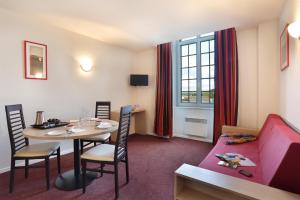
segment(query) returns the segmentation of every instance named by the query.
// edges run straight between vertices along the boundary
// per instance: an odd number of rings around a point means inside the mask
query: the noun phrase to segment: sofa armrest
[[[186,164],[185,163],[175,171],[175,178],[174,199],[178,200],[185,199],[212,199],[233,200],[231,199],[240,200],[255,200],[259,199],[268,200],[280,200],[284,199],[293,200],[300,200],[300,195],[292,193],[268,186],[241,179],[198,167]]]
[[[251,135],[258,136],[259,132],[259,130],[258,129],[246,128],[234,126],[223,126],[222,129],[222,134],[232,135],[241,134],[247,134]]]

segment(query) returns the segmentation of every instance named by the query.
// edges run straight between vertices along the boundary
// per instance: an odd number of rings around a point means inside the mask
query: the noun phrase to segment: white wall
[[[145,108],[145,113],[140,113],[135,115],[135,122],[136,126],[135,132],[143,134],[153,134],[154,128],[155,107],[156,89],[156,67],[157,63],[156,54],[156,48],[154,47],[135,54],[134,61],[132,71],[133,74],[149,74],[149,86],[142,86],[132,87],[132,100],[133,104],[137,104],[144,108]]]
[[[257,40],[258,38],[257,27],[237,31],[238,54],[239,70],[239,87],[238,122],[239,126],[253,127],[257,127],[258,123],[257,115],[258,115],[258,62],[258,57],[257,47],[258,45]]]
[[[289,67],[284,70],[285,71],[280,72],[280,90],[279,94],[280,104],[280,114],[288,121],[294,126],[298,129],[300,129],[300,116],[299,118],[300,108],[299,104],[300,100],[300,95],[299,91],[300,83],[300,40],[290,37],[290,62]],[[287,23],[291,23],[295,21],[300,20],[300,0],[287,0],[285,4],[280,18],[279,30],[280,34]]]
[[[268,114],[273,113],[279,113],[279,101],[278,97],[279,79],[279,43],[278,24],[278,20],[271,21],[259,24],[258,29],[258,91],[258,127],[261,127],[266,118]]]
[[[243,30],[238,30],[237,34],[238,44],[239,68],[239,106],[238,125],[240,126],[256,128],[260,128],[265,120],[268,114],[273,113],[278,113],[279,111],[278,89],[279,85],[279,57],[278,50],[279,52],[278,39],[278,20],[272,20],[267,22],[261,23],[255,27]]]
[[[94,113],[95,100],[112,100],[112,109],[118,111],[121,105],[132,103],[131,89],[128,82],[128,78],[130,73],[135,53],[128,50],[112,46],[78,35],[60,30],[34,21],[28,20],[0,9],[0,71],[0,161],[0,171],[8,167],[10,158],[10,148],[7,130],[4,106],[8,104],[22,103],[23,107],[27,126],[34,123],[36,110],[44,110],[47,118],[58,118],[63,120],[76,119],[83,112],[87,112]],[[48,76],[49,80],[45,81],[29,80],[25,80],[23,74],[23,56],[22,41],[27,40],[48,44]],[[86,55],[91,57],[94,63],[94,67],[93,71],[89,73],[85,73],[80,70],[78,59]],[[62,145],[62,150],[67,151],[72,148],[72,144],[70,140]]]

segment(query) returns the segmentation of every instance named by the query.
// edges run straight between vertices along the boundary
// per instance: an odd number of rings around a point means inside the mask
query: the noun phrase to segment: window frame
[[[196,38],[188,40],[182,40],[176,41],[174,47],[175,47],[175,51],[176,60],[175,58],[176,65],[175,63],[176,69],[176,105],[179,107],[191,107],[208,108],[212,108],[214,107],[214,103],[202,103],[201,98],[202,93],[201,86],[202,82],[201,73],[201,42],[210,41],[210,40],[214,40],[214,34],[210,35],[204,37],[198,36]],[[196,43],[196,72],[197,76],[196,81],[196,86],[197,90],[196,92],[197,96],[196,98],[196,102],[183,102],[181,101],[182,95],[182,78],[181,53],[181,46],[193,44]],[[210,81],[211,77],[209,71],[209,78],[206,78]],[[214,74],[213,80],[215,80],[215,76]],[[214,50],[214,57],[215,55],[215,48]],[[210,48],[209,50],[208,54],[209,52],[210,54]],[[207,66],[212,66],[209,62],[210,65]],[[215,62],[214,65],[215,67]],[[210,61],[210,57],[209,60]]]

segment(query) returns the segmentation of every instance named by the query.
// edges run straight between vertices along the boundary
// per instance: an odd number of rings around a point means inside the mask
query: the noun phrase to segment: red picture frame
[[[282,32],[280,36],[280,67],[281,71],[285,70],[289,65],[289,36],[287,28],[288,28],[288,24],[287,24]]]
[[[45,44],[38,43],[25,40],[24,43],[24,75],[25,79],[42,80],[48,80],[48,68],[47,64],[48,62],[47,49],[47,45]]]

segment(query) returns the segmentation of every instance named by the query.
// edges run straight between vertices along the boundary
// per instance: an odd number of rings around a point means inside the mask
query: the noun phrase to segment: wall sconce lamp
[[[80,60],[80,65],[81,69],[85,72],[90,72],[92,70],[93,66],[91,59],[87,58],[84,58]]]
[[[295,21],[297,22],[294,22],[288,25],[288,29],[289,35],[293,37],[294,38],[300,39],[300,21]]]

